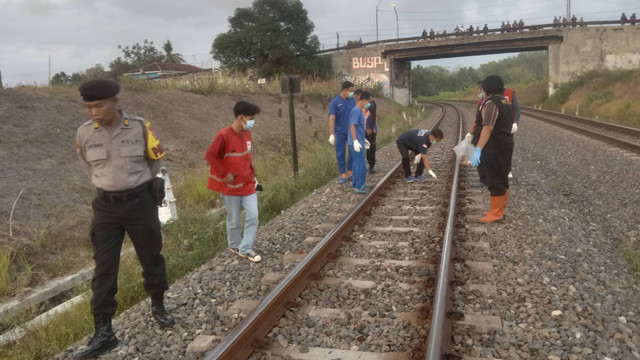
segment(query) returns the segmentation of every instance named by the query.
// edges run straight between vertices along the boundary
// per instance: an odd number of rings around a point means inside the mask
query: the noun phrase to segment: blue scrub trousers
[[[349,145],[350,150],[350,154],[353,154],[353,175],[352,186],[357,189],[361,189],[364,187],[366,180],[366,168],[365,151],[364,147],[361,147],[360,152],[356,152],[353,145]]]
[[[336,156],[339,168],[340,174],[345,174],[347,170],[350,171],[352,170],[353,161],[352,156],[353,152],[350,153],[347,161],[345,161],[347,145],[347,141],[348,137],[347,133],[341,134],[343,133],[335,133],[335,144]],[[346,164],[346,170],[345,167],[345,162]]]

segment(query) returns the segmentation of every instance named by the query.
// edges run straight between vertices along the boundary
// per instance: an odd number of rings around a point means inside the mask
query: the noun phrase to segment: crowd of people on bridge
[[[582,16],[581,16],[579,20],[578,19],[575,15],[575,14],[569,19],[566,18],[568,17],[564,17],[558,16],[559,17],[554,17],[552,24],[553,29],[554,28],[569,27],[575,27],[579,26],[581,27],[585,27],[586,25]]]
[[[634,12],[628,19],[625,13],[623,12],[620,19],[621,25],[623,25],[626,23],[630,23],[630,25],[635,25],[636,23],[636,15]]]
[[[578,18],[574,13],[570,18],[563,16],[554,16],[552,23],[552,28],[575,27],[587,27],[583,17]],[[482,28],[471,25],[466,29],[464,25],[456,26],[452,33],[454,37],[481,35],[487,35],[490,30],[486,23]],[[520,20],[502,21],[500,28],[500,33],[517,32],[524,31],[525,23],[521,18]],[[442,32],[436,31],[432,28],[428,32],[424,27],[420,36],[424,39],[428,39],[432,40],[437,38],[450,36],[445,29]],[[621,25],[627,24],[636,25],[636,14],[634,13],[628,18],[623,12],[620,19]],[[544,26],[529,26],[528,29],[532,30],[540,29]]]

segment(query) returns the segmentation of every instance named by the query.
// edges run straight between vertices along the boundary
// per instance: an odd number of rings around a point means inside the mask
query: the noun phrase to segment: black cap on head
[[[82,84],[79,88],[80,93],[82,97],[84,102],[91,102],[111,98],[117,95],[120,89],[119,85],[115,82],[110,80],[100,80],[92,80]]]

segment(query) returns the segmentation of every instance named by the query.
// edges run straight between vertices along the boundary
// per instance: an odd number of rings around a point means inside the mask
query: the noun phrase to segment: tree
[[[124,74],[137,68],[137,67],[124,60],[120,56],[114,60],[110,62],[109,67],[112,79],[117,79]]]
[[[185,62],[183,57],[181,54],[177,53],[173,53],[173,49],[172,44],[168,39],[163,45],[163,50],[165,51],[165,55],[164,62],[169,63],[176,63],[181,64]]]
[[[66,85],[71,84],[71,77],[69,76],[64,72],[61,72],[54,74],[51,80],[51,84],[54,85]]]
[[[331,71],[328,61],[314,54],[319,50],[320,43],[317,37],[311,35],[315,25],[310,21],[301,1],[297,0],[255,0],[250,8],[236,8],[233,16],[229,18],[230,30],[217,36],[212,45],[211,55],[225,66],[233,70],[244,73],[251,69],[263,77],[273,77],[284,74],[295,74],[323,76]]]
[[[122,47],[120,44],[117,48],[123,51],[124,59],[130,63],[135,68],[141,68],[145,65],[155,62],[160,62],[164,60],[164,56],[161,52],[157,50],[153,44],[153,41],[149,41],[145,39],[142,45],[138,43],[131,46]]]

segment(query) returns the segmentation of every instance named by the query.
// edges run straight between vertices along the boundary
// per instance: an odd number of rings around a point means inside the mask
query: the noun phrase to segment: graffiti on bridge
[[[371,69],[376,68],[380,65],[384,65],[384,71],[387,72],[389,71],[388,61],[382,61],[381,55],[374,57],[356,57],[352,58],[352,69]]]

